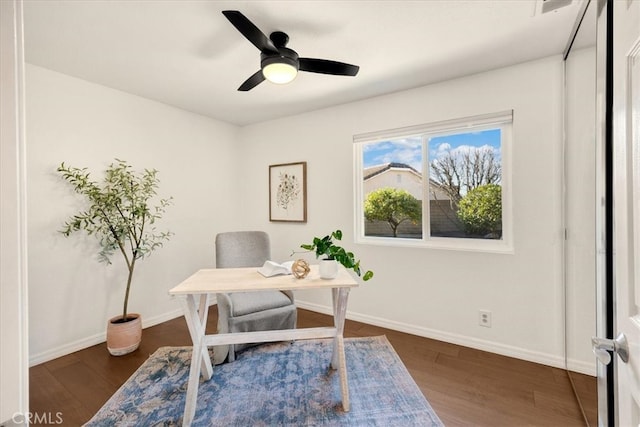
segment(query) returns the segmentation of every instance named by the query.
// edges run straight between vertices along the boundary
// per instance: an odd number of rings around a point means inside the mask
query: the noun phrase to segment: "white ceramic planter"
[[[320,278],[325,279],[333,279],[337,276],[338,272],[338,265],[337,261],[333,260],[320,260],[319,267]]]

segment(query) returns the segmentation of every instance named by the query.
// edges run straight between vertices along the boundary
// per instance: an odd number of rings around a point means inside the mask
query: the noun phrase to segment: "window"
[[[421,246],[505,252],[511,252],[511,208],[509,162],[512,116],[510,112],[504,112],[354,136],[356,199],[356,233],[359,243]]]

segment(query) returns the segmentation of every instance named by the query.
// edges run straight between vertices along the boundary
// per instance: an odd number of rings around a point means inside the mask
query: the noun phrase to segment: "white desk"
[[[257,272],[257,268],[240,268],[206,269],[200,270],[169,291],[170,295],[181,296],[185,317],[193,343],[193,349],[183,421],[183,426],[189,426],[195,415],[200,373],[207,381],[211,378],[213,371],[207,348],[216,345],[281,341],[300,339],[334,338],[331,367],[339,371],[343,409],[348,412],[350,407],[343,339],[344,324],[349,290],[359,285],[341,265],[336,279],[326,280],[319,278],[318,265],[313,265],[307,278],[297,279],[291,275],[266,278]],[[210,294],[272,290],[287,290],[318,289],[322,288],[331,289],[333,302],[334,326],[298,329],[249,332],[206,335],[205,332]]]

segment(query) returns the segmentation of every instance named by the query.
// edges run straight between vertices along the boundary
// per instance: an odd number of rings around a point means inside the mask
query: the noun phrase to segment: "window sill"
[[[503,254],[514,254],[514,249],[512,244],[503,240],[477,239],[453,238],[434,237],[427,240],[423,240],[407,238],[367,237],[360,237],[354,242],[358,244],[395,247],[404,247],[428,249],[443,250],[490,253]]]

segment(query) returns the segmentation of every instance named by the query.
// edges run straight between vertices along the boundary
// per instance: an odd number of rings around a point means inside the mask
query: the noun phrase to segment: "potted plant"
[[[359,276],[361,275],[360,260],[356,260],[354,254],[335,244],[332,239],[342,240],[342,230],[337,230],[322,238],[314,237],[312,244],[302,244],[301,248],[310,251],[315,251],[316,258],[324,257],[320,262],[320,276],[323,278],[334,278],[337,273],[337,266],[336,262],[338,262],[348,269],[353,269],[355,273]],[[365,282],[372,278],[374,273],[368,269],[362,277]]]
[[[149,204],[155,195],[159,182],[156,169],[135,173],[126,161],[117,159],[107,167],[102,184],[92,180],[86,168],[69,167],[62,163],[57,169],[63,179],[73,186],[74,191],[83,197],[87,207],[66,220],[60,232],[67,237],[76,231],[83,231],[97,238],[100,245],[99,260],[110,265],[112,256],[117,252],[122,255],[128,270],[122,314],[110,319],[107,326],[107,346],[111,355],[121,355],[129,353],[137,349],[141,340],[141,319],[139,313],[128,313],[128,303],[134,270],[138,260],[143,258],[162,245],[173,234],[167,231],[158,232],[153,224],[162,217],[172,198],[160,199],[154,207]]]

